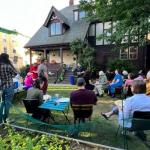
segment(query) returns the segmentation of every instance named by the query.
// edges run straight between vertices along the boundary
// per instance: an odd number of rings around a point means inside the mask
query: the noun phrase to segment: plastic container
[[[70,83],[71,85],[75,85],[75,78],[72,74],[72,76],[70,76]]]

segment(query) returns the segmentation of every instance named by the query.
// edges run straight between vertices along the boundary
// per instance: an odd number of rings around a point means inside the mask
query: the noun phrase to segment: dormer
[[[67,20],[56,8],[52,7],[52,8],[44,24],[44,26],[48,28],[49,32],[49,36],[56,36],[64,34],[69,28],[69,24]]]
[[[74,21],[78,21],[81,20],[86,17],[86,12],[78,9],[73,11],[74,15]]]

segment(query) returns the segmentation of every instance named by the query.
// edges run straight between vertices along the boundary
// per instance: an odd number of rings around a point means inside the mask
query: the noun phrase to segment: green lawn
[[[112,117],[110,120],[106,120],[102,117],[100,116],[100,112],[105,112],[110,110],[113,104],[116,99],[111,99],[107,96],[106,95],[103,97],[98,99],[97,105],[94,106],[94,111],[92,117],[92,123],[91,127],[84,131],[81,131],[78,137],[75,138],[77,138],[105,145],[121,148],[123,148],[123,137],[120,133],[117,137],[115,135],[118,127],[117,120],[117,116]],[[65,86],[67,87],[59,86],[52,86],[48,88],[48,92],[51,96],[57,93],[61,95],[59,96],[65,97],[69,97],[71,91],[76,89],[76,86]],[[129,133],[128,137],[128,141],[129,149],[134,150],[148,150],[148,149],[142,141],[141,141],[131,133]],[[24,106],[23,106],[21,101],[19,100],[22,99],[18,96],[18,98],[17,96],[15,102],[17,101],[19,102],[15,103],[15,107],[16,108],[11,110],[11,116],[16,118],[17,121],[18,117],[20,120],[16,124],[23,125],[26,123],[24,119],[20,119],[19,117],[19,113],[16,109],[17,108],[21,109],[21,110],[25,111]],[[63,115],[57,112],[53,112],[56,120],[59,124],[65,124],[65,120]],[[66,132],[63,131],[58,129],[54,129],[48,128],[48,132],[57,133],[57,134],[66,135]],[[71,109],[70,107],[68,115],[69,119],[73,124],[73,114]],[[42,128],[40,128],[35,125],[31,124],[30,127],[45,130]],[[50,123],[53,124],[52,120]],[[86,129],[86,124],[85,127]]]

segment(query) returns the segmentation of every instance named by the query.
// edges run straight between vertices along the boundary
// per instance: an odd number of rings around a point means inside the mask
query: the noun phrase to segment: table
[[[70,122],[65,112],[66,109],[69,109],[69,105],[70,101],[69,103],[69,98],[60,98],[62,99],[54,98],[54,97],[50,99],[52,100],[49,100],[40,105],[39,108],[51,110],[56,111],[61,111],[64,115],[67,121],[70,123]]]

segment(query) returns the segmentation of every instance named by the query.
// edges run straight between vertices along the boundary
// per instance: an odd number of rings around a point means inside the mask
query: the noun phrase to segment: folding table
[[[70,123],[70,122],[65,112],[65,110],[69,108],[69,98],[59,98],[61,99],[55,98],[51,98],[51,100],[49,100],[40,105],[39,108],[46,109],[54,111],[61,111],[64,115],[67,121]]]

